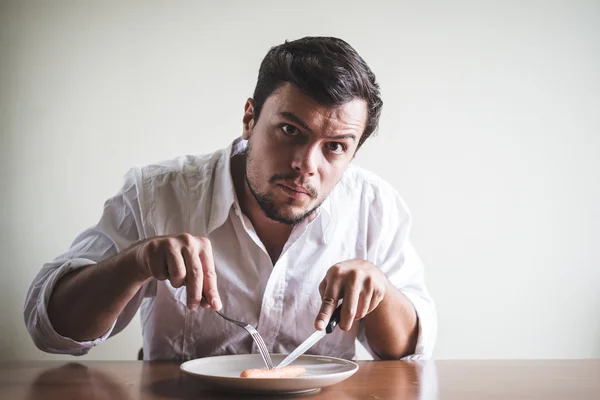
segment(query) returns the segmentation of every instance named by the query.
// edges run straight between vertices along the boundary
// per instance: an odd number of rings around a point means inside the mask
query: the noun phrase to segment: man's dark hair
[[[326,106],[342,105],[356,98],[364,99],[367,103],[368,116],[364,132],[359,140],[358,147],[377,129],[383,103],[380,97],[380,90],[374,74],[359,54],[345,41],[332,37],[306,37],[292,41],[287,41],[283,44],[271,48],[261,63],[256,87],[253,95],[255,119],[257,121],[264,103],[269,96],[285,82],[293,83],[299,90],[319,103]]]

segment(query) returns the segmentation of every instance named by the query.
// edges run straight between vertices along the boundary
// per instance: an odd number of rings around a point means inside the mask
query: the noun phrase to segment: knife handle
[[[336,327],[339,324],[340,320],[342,307],[343,303],[336,308],[329,321],[325,329],[327,334],[331,333]]]

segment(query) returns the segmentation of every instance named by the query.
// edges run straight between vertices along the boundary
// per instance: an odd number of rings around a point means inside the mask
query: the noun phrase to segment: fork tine
[[[218,315],[224,319],[237,325],[247,331],[251,336],[256,344],[263,359],[268,369],[274,369],[273,364],[267,347],[259,332],[253,326],[229,317],[221,312],[214,310]]]
[[[264,353],[266,357],[267,361],[267,365],[269,369],[273,369],[273,364],[268,349],[264,343],[263,345],[264,349]]]
[[[273,369],[273,366],[268,349],[261,336],[260,336],[257,331],[256,334],[251,334],[251,335],[255,341],[263,359],[265,363],[269,369]]]
[[[260,341],[256,336],[257,335],[253,334],[251,335],[257,345],[257,347],[264,361],[268,368],[268,361],[265,355],[265,349],[263,345]]]
[[[264,342],[260,336],[261,335],[255,335],[255,338],[262,355],[265,360],[267,367],[272,368],[272,364],[271,362],[269,353],[265,343]]]
[[[273,364],[267,347],[262,337],[258,331],[251,325],[248,324],[243,327],[251,336],[255,342],[264,361],[268,369],[273,369]]]

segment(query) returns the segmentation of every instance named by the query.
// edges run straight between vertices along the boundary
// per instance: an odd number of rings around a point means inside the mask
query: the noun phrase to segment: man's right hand
[[[187,307],[193,311],[200,306],[204,308],[212,307],[216,310],[221,310],[222,304],[217,288],[217,278],[214,265],[211,243],[208,238],[192,236],[186,233],[172,236],[158,236],[139,243],[132,248],[135,258],[135,262],[143,279],[153,278],[163,281],[168,279],[173,287],[178,288],[185,285],[187,289]],[[202,298],[203,293],[208,302]]]

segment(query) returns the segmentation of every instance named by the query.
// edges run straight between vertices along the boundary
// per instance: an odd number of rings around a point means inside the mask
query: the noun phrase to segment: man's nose
[[[304,175],[313,175],[317,172],[318,166],[319,161],[321,157],[318,146],[315,145],[308,144],[299,148],[298,148],[294,155],[292,163],[292,168],[297,171]]]

